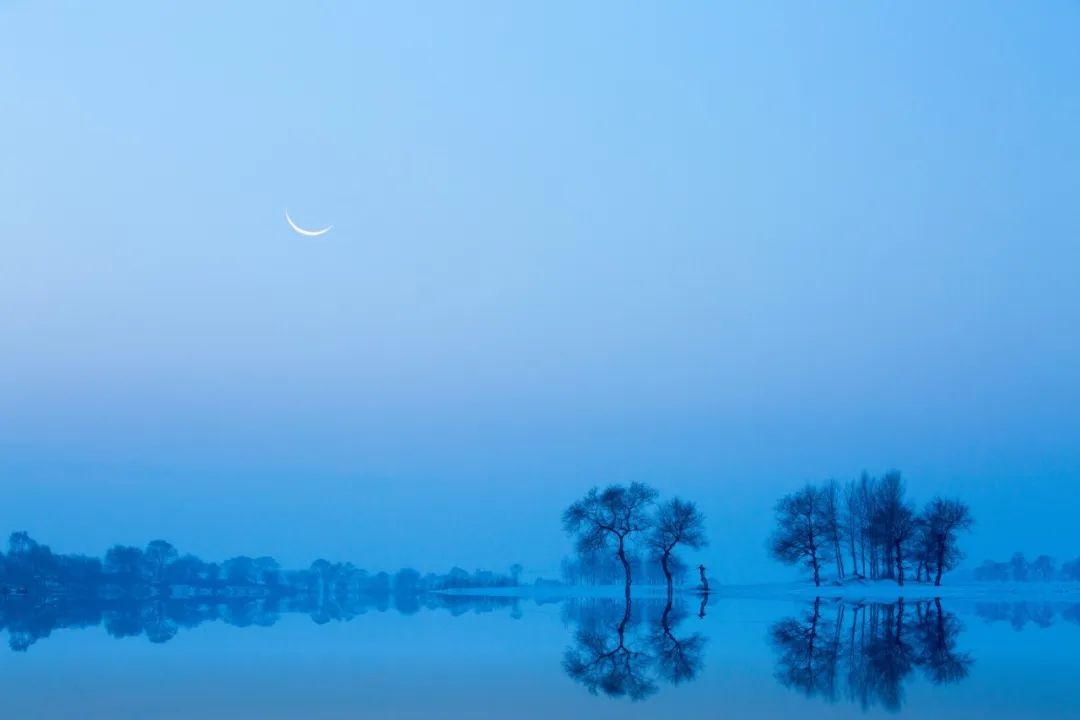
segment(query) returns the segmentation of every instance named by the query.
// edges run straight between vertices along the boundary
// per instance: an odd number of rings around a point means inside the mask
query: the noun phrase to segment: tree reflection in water
[[[645,699],[658,692],[660,680],[675,685],[695,679],[702,668],[706,639],[700,632],[681,636],[677,630],[686,617],[686,612],[672,600],[663,603],[653,600],[594,600],[570,600],[564,607],[565,618],[577,627],[573,644],[564,651],[563,667],[568,676],[585,686],[589,692],[615,698],[626,697],[636,701]]]
[[[801,691],[808,697],[818,697],[830,702],[844,700],[858,704],[864,709],[879,706],[891,711],[900,710],[904,701],[904,683],[919,669],[925,678],[936,685],[958,682],[967,676],[974,661],[969,654],[958,650],[956,640],[963,626],[954,614],[944,611],[940,600],[912,602],[851,604],[835,602],[826,607],[819,597],[802,617],[790,617],[773,624],[768,637],[777,654],[775,677],[784,686]]]

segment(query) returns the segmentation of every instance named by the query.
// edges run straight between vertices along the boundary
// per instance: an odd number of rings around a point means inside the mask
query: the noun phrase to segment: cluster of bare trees
[[[776,526],[768,544],[771,557],[788,564],[802,564],[812,571],[815,584],[820,586],[822,568],[833,565],[838,581],[850,576],[873,579],[888,578],[903,586],[907,572],[914,571],[916,581],[931,581],[940,586],[943,573],[953,568],[963,557],[958,544],[958,534],[971,528],[973,521],[969,507],[960,500],[935,497],[920,510],[906,498],[905,484],[899,472],[890,472],[879,478],[863,473],[861,477],[843,484],[833,479],[818,485],[810,484],[784,497],[776,504]]]
[[[704,527],[704,517],[694,503],[675,498],[659,503],[657,491],[644,483],[634,482],[628,486],[613,484],[603,489],[593,488],[582,498],[569,506],[563,513],[563,525],[566,532],[574,538],[578,554],[587,557],[605,553],[612,553],[622,567],[626,599],[630,597],[635,551],[643,550],[659,563],[665,577],[669,598],[673,591],[673,576],[678,564],[675,553],[679,547],[698,549],[707,544]]]

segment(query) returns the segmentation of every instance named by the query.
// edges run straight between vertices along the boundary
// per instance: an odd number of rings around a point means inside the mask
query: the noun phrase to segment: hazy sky
[[[0,532],[24,528],[60,550],[101,552],[107,544],[164,538],[206,557],[267,552],[294,566],[320,555],[376,568],[525,565],[530,573],[554,574],[567,547],[558,522],[562,508],[592,484],[643,479],[702,504],[714,543],[701,557],[721,577],[743,582],[791,575],[763,558],[774,498],[806,480],[901,468],[918,500],[940,490],[969,498],[979,523],[967,546],[974,561],[1015,550],[1080,555],[1080,7],[1075,3],[408,3],[39,3],[5,0],[0,18]],[[285,208],[299,224],[335,228],[314,240],[289,231]]]

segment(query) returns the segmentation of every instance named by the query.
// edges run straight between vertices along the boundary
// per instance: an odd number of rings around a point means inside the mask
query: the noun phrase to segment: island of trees
[[[899,472],[890,472],[877,479],[865,473],[858,479],[842,484],[834,479],[820,484],[810,484],[781,498],[776,505],[776,525],[768,544],[769,555],[783,563],[804,566],[811,571],[815,585],[820,586],[823,567],[833,566],[838,580],[847,578],[892,579],[902,586],[910,573],[916,580],[940,585],[944,573],[954,568],[964,556],[959,546],[959,536],[971,528],[973,520],[969,507],[959,499],[934,497],[920,509],[906,497],[906,486]]]

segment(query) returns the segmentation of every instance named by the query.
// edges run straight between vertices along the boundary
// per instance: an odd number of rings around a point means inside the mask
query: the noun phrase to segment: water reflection
[[[8,631],[9,647],[15,651],[25,651],[57,629],[103,626],[110,636],[120,638],[144,636],[153,643],[168,643],[180,630],[190,629],[207,622],[221,622],[238,627],[268,627],[274,625],[285,612],[306,614],[317,624],[351,620],[370,611],[384,612],[392,609],[408,616],[421,610],[447,610],[453,616],[507,609],[515,617],[520,617],[520,599],[511,597],[466,596],[435,593],[396,593],[385,592],[345,596],[333,594],[241,597],[133,598],[128,596],[109,598],[54,595],[44,597],[26,596],[0,596],[0,631]]]
[[[576,628],[573,644],[565,650],[562,665],[566,674],[593,694],[603,694],[611,698],[627,697],[634,701],[646,699],[657,692],[661,681],[674,685],[695,679],[703,666],[706,639],[700,632],[682,633],[678,628],[688,615],[680,603],[640,600],[632,601],[594,600],[568,601],[564,607],[564,615]]]
[[[968,679],[975,659],[964,647],[964,629],[957,615],[947,610],[940,600],[858,604],[819,599],[769,626],[766,641],[774,656],[763,658],[779,684],[814,699],[893,711],[900,710],[915,678],[937,686]],[[316,592],[284,595],[232,592],[227,595],[154,596],[0,595],[0,631],[7,631],[10,649],[24,652],[59,629],[103,627],[110,636],[166,643],[182,631],[213,621],[246,628],[268,628],[290,613],[305,615],[318,624],[349,621],[368,613],[396,612],[406,616],[425,611],[444,611],[454,616],[499,611],[516,618],[543,601],[535,598],[394,591],[377,592]],[[725,657],[746,645],[761,642],[761,631],[753,627],[748,638],[730,616],[733,601],[711,599],[708,620],[700,620],[707,608],[703,598],[683,597],[669,603],[659,599],[557,599],[570,642],[559,639],[550,654],[539,660],[573,691],[640,702],[703,677],[710,632],[725,644]],[[1018,630],[1061,623],[1080,624],[1080,605],[1057,602],[962,602],[986,623],[1007,623]],[[711,683],[724,673],[714,670]]]
[[[1080,604],[1057,603],[1046,601],[1003,601],[999,602],[980,602],[975,605],[975,613],[987,623],[1007,622],[1017,631],[1023,630],[1029,623],[1039,628],[1045,629],[1053,626],[1059,615],[1063,621],[1080,625]]]
[[[890,711],[899,710],[904,702],[905,684],[917,670],[934,685],[954,683],[967,677],[974,660],[957,646],[962,625],[956,615],[944,610],[940,600],[912,602],[852,604],[834,602],[827,605],[818,598],[802,617],[785,618],[771,626],[768,638],[777,654],[775,676],[782,685],[830,702],[843,700],[860,705],[864,710],[878,705]]]

